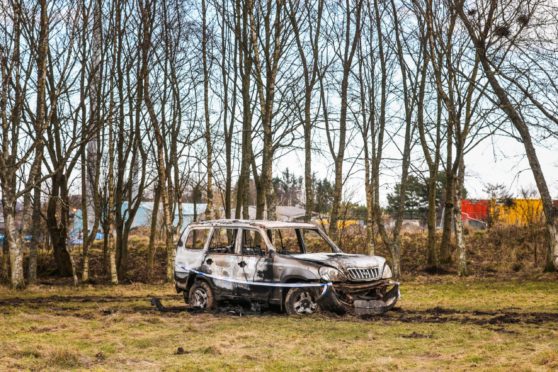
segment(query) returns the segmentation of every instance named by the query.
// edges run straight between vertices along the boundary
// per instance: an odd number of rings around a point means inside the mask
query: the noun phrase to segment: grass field
[[[175,294],[171,285],[84,286],[77,289],[64,286],[36,286],[19,293],[0,286],[0,370],[40,369],[99,370],[253,370],[414,370],[437,369],[466,370],[476,368],[491,370],[558,370],[558,282],[528,281],[499,281],[446,277],[434,280],[406,282],[402,285],[402,298],[398,309],[384,316],[367,319],[321,315],[301,318],[272,313],[240,316],[231,314],[160,313],[150,305],[149,298],[156,295],[168,306],[182,306],[181,297]]]

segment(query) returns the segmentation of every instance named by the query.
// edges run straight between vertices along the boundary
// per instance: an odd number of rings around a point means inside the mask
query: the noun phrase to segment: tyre
[[[285,300],[285,305],[286,313],[290,315],[304,315],[311,314],[315,313],[319,311],[319,306],[316,301],[317,297],[318,298],[316,290],[312,288],[291,288],[287,293]]]
[[[188,297],[188,304],[193,307],[207,310],[211,310],[215,308],[216,303],[213,291],[211,287],[207,282],[203,281],[196,281],[190,289]]]

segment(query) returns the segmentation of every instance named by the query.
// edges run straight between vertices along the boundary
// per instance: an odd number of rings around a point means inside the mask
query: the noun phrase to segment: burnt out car
[[[313,224],[269,221],[225,220],[216,220],[190,224],[185,230],[178,241],[175,262],[175,281],[177,292],[183,292],[186,303],[195,307],[212,309],[222,300],[240,300],[263,305],[277,305],[289,314],[311,314],[321,309],[338,313],[377,314],[392,309],[399,297],[399,283],[393,281],[391,269],[383,257],[343,253],[328,237],[323,231]]]

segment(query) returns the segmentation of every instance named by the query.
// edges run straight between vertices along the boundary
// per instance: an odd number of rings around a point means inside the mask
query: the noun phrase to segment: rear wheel
[[[288,292],[285,298],[285,307],[287,314],[292,315],[305,315],[315,313],[320,309],[316,301],[317,297],[317,294],[315,290],[311,288],[291,288]]]
[[[202,309],[211,310],[215,308],[215,299],[213,291],[208,283],[204,281],[196,281],[192,286],[189,291],[188,302],[190,306]]]

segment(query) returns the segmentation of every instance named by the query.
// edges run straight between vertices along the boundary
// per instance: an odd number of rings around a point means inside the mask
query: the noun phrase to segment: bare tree
[[[556,219],[549,188],[538,158],[529,126],[521,112],[521,106],[515,103],[513,97],[506,90],[504,84],[506,80],[498,77],[501,65],[510,50],[521,46],[523,32],[527,32],[530,21],[537,13],[546,10],[538,1],[526,1],[523,7],[510,6],[506,3],[490,2],[480,2],[476,8],[465,8],[464,2],[452,2],[459,17],[474,45],[477,56],[494,94],[499,101],[499,107],[507,116],[517,131],[524,145],[526,154],[539,192],[542,199],[547,237],[546,261],[545,270],[550,271],[558,269],[558,233],[556,227]],[[510,21],[517,21],[517,26],[512,28]]]
[[[202,52],[203,76],[204,102],[205,139],[207,150],[207,195],[206,199],[207,203],[205,215],[207,219],[211,219],[214,217],[213,194],[213,145],[211,133],[212,129],[210,121],[209,106],[209,78],[210,80],[209,64],[207,59],[208,45],[207,7],[206,0],[202,0]]]
[[[28,272],[28,282],[31,284],[35,283],[37,278],[37,255],[39,240],[41,233],[41,189],[40,185],[41,181],[44,141],[44,132],[46,128],[46,65],[48,50],[48,41],[49,27],[47,2],[43,0],[40,3],[40,18],[39,35],[37,49],[37,90],[36,113],[34,126],[36,138],[34,142],[35,148],[35,157],[29,175],[29,182],[34,185],[33,194],[31,218],[29,232],[31,236]]]
[[[238,42],[239,66],[241,81],[242,111],[242,136],[240,173],[237,186],[237,190],[235,218],[240,218],[241,214],[244,218],[248,218],[248,213],[249,177],[252,155],[252,118],[251,95],[251,78],[253,62],[251,48],[252,48],[251,41],[249,21],[251,17],[250,13],[253,12],[253,4],[252,0],[236,0],[235,5],[235,36]]]
[[[29,70],[22,63],[21,49],[23,10],[19,1],[13,1],[9,9],[7,4],[2,3],[3,25],[13,23],[13,32],[5,28],[2,29],[2,36],[5,42],[0,48],[0,66],[2,86],[0,96],[0,108],[2,124],[2,148],[0,154],[0,183],[2,190],[2,203],[5,225],[6,243],[9,254],[10,282],[13,287],[19,288],[25,285],[23,269],[23,252],[21,240],[16,227],[16,205],[18,197],[18,175],[28,158],[32,155],[34,148],[33,143],[22,149],[20,148],[25,139],[22,138],[21,121],[23,110],[24,88],[29,77],[24,71]],[[10,41],[11,49],[7,49],[8,41]]]
[[[317,4],[317,8],[313,7],[309,2],[297,2],[289,1],[289,16],[296,43],[298,54],[303,71],[304,91],[303,125],[304,133],[304,175],[306,210],[305,220],[309,222],[312,217],[314,200],[312,164],[312,130],[314,125],[314,121],[312,117],[312,104],[315,88],[320,70],[320,37],[322,25],[322,17],[324,9],[324,0],[319,0]]]
[[[343,179],[343,163],[345,159],[347,128],[347,115],[349,84],[350,75],[353,67],[353,62],[361,36],[362,21],[361,17],[363,5],[363,0],[357,0],[354,2],[347,0],[344,5],[339,8],[342,25],[339,37],[336,53],[341,67],[341,81],[339,93],[340,103],[340,108],[337,150],[334,150],[332,134],[330,129],[326,126],[326,132],[331,154],[334,159],[335,175],[335,184],[329,228],[329,233],[335,241],[338,237],[338,225],[339,214],[342,196]],[[320,78],[320,84],[323,88],[323,78]],[[328,121],[327,118],[325,121],[327,126]]]

